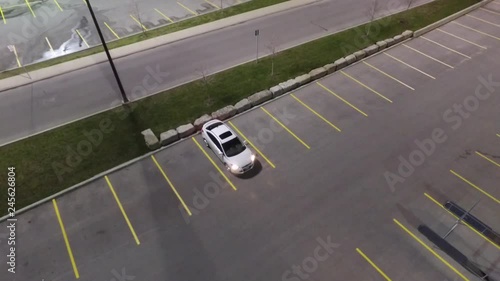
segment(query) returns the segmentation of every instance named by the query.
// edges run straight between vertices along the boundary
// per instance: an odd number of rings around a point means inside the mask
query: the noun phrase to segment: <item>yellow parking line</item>
[[[132,234],[137,245],[140,245],[140,242],[132,225],[120,201],[108,177],[109,176],[105,176],[105,179],[112,193],[121,212]]]
[[[227,122],[234,128],[236,132],[244,138],[259,154],[260,155],[266,160],[271,167],[275,168],[275,165],[259,150],[244,134],[230,121]]]
[[[491,163],[492,163],[497,166],[500,167],[500,164],[496,162],[493,160],[492,160],[486,156],[477,151],[476,150],[476,154],[480,156],[485,159]]]
[[[269,112],[263,107],[260,108],[267,114],[276,122],[281,126],[296,139],[301,143],[308,149],[310,149],[310,146],[308,145],[303,141],[289,129],[276,118]]]
[[[89,46],[85,39],[81,34],[77,28],[76,30],[77,34],[78,34],[87,47],[88,49],[89,47]]]
[[[238,190],[237,189],[234,185],[227,177],[223,172],[217,165],[203,148],[193,136],[192,139],[198,147],[212,164],[219,172],[229,184],[234,190]]]
[[[349,78],[362,86],[367,89],[376,94],[382,98],[386,100],[391,103],[392,103],[392,101],[386,97],[379,93],[373,89],[369,87],[353,77],[341,70],[340,72],[345,76]]]
[[[455,21],[452,21],[452,23],[456,24],[468,29],[484,35],[495,39],[500,40],[500,38],[487,33],[481,31],[470,27],[462,24]]]
[[[206,0],[203,0],[206,2],[217,9],[221,9],[220,8],[219,6],[215,4],[210,1]]]
[[[500,134],[496,134],[496,136],[500,137]]]
[[[416,90],[414,88],[401,81],[385,72],[370,64],[364,61],[363,62],[364,64],[370,67],[386,76],[401,84],[406,87],[412,90]]]
[[[18,65],[18,67],[22,67],[21,63],[20,62],[19,56],[18,55],[17,50],[15,46],[16,45],[12,45],[14,54],[16,59],[16,61]]]
[[[496,199],[496,198],[480,188],[476,185],[471,182],[460,175],[452,170],[450,170],[450,172],[462,180],[467,183],[471,186],[485,195],[497,203],[500,204],[500,200]]]
[[[465,16],[467,16],[478,20],[491,25],[498,27],[500,27],[500,25],[498,24],[496,24],[492,22],[485,20],[482,19],[471,15],[466,14]]]
[[[148,31],[148,29],[137,19],[132,15],[130,15],[131,18],[141,27],[142,27],[143,30]]]
[[[450,51],[465,57],[469,59],[471,59],[471,57],[464,54],[448,47],[441,44],[437,42],[427,38],[423,36],[420,36],[421,38],[437,45]]]
[[[189,12],[193,14],[194,15],[198,15],[198,13],[190,9],[181,3],[179,2],[177,2],[178,4]]]
[[[49,37],[45,37],[47,43],[51,51],[54,52],[54,50],[48,38]]]
[[[368,115],[350,103],[341,97],[339,96],[331,90],[326,87],[320,83],[318,82],[316,82],[317,84],[328,92],[330,93],[341,100],[348,105],[366,117],[368,117]]]
[[[171,18],[167,16],[163,13],[157,9],[155,7],[154,9],[155,11],[161,15],[166,19],[172,23],[174,23],[174,22]]]
[[[381,275],[388,281],[392,281],[391,280],[376,264],[369,258],[358,248],[356,248],[356,250],[371,266]]]
[[[2,8],[0,6],[0,14],[2,17],[2,21],[3,19],[4,24],[7,24],[6,21]]]
[[[408,234],[420,244],[430,252],[437,258],[447,266],[454,272],[464,280],[468,281],[470,280],[461,273],[454,267],[449,263],[430,247],[426,244],[397,220],[393,219],[394,222]]]
[[[28,0],[25,0],[26,3],[33,16],[36,18],[36,16]]]
[[[105,25],[110,31],[117,39],[121,39],[120,38],[116,32],[105,22],[104,23]]]
[[[436,79],[436,78],[429,74],[423,71],[422,71],[415,67],[389,54],[385,52],[383,52],[384,54],[401,63],[406,66],[411,68],[432,79]]]
[[[471,44],[481,48],[483,49],[487,49],[487,47],[483,46],[468,40],[453,34],[445,31],[439,28],[435,29],[441,32],[449,35],[463,41]]]
[[[151,157],[153,161],[156,165],[157,167],[160,171],[175,194],[185,209],[189,216],[193,215],[192,214],[188,207],[170,180],[154,156],[155,155],[151,155]]]
[[[86,0],[83,0],[83,2],[84,2],[87,7],[88,5],[88,4]]]
[[[314,110],[302,101],[295,96],[296,95],[291,94],[292,97],[309,110],[313,113],[318,117],[328,124],[332,127],[339,132],[341,132],[341,130],[336,126],[329,121]]]
[[[453,69],[454,67],[439,60],[422,52],[411,47],[405,44],[401,44],[404,46],[422,55],[431,59],[448,67]]]
[[[462,220],[462,221],[467,227],[487,241],[497,248],[500,249],[500,246],[496,244],[492,241],[486,237],[481,233],[475,229],[465,221]],[[430,200],[440,207],[446,211],[458,220],[460,218],[457,216],[449,210],[447,209],[435,199],[428,194],[426,193],[423,194]]]
[[[63,10],[59,4],[57,0],[54,0],[54,1],[59,9],[61,10],[59,11],[63,11]]]
[[[500,13],[489,10],[482,7],[478,8],[480,9],[490,13],[497,15],[500,15]]]
[[[79,274],[75,261],[70,244],[65,229],[59,210],[56,201],[56,199],[52,199],[54,209],[59,223],[68,253],[74,272],[76,279],[79,279]]]

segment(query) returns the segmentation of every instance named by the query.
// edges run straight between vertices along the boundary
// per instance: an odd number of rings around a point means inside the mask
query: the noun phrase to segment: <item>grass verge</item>
[[[156,37],[214,21],[254,10],[288,1],[289,0],[254,0],[237,5],[221,10],[212,12],[177,22],[142,33],[140,33],[117,40],[108,43],[108,48],[113,49]],[[25,66],[25,69],[21,68],[5,71],[0,73],[0,80],[3,79],[14,76],[41,69],[95,54],[100,53],[104,51],[103,47],[99,45],[79,52],[37,63]]]
[[[358,50],[375,42],[398,34],[407,29],[416,30],[478,2],[477,0],[435,0],[437,1],[374,22],[308,43],[280,53],[274,57],[275,74],[270,76],[272,57],[236,67],[210,77],[208,85],[201,81],[193,82],[131,104],[129,109],[123,108],[108,111],[65,126],[0,148],[0,167],[5,170],[0,173],[0,182],[6,183],[7,167],[14,166],[17,172],[17,186],[16,205],[18,209],[57,192],[147,152],[140,131],[146,128],[151,128],[157,133],[194,120],[204,113],[209,113],[225,105],[232,104],[256,92],[270,87],[280,82],[307,72],[312,69],[332,62],[345,55],[343,51],[355,41]],[[6,213],[7,192],[0,192],[1,215]],[[367,37],[364,31],[371,26],[372,30]],[[100,128],[102,133],[100,138],[96,132]]]

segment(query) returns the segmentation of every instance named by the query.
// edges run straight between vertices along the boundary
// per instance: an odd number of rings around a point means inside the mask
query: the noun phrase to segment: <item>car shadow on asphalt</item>
[[[249,171],[241,175],[234,175],[237,177],[241,179],[250,179],[256,176],[261,172],[263,168],[261,162],[257,159],[256,158],[254,165],[254,167]]]

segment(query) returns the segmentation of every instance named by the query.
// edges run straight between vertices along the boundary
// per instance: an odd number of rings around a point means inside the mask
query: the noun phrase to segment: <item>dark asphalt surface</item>
[[[200,78],[200,69],[210,74],[255,59],[256,49],[254,34],[254,29],[260,29],[260,56],[265,55],[268,51],[266,47],[273,37],[278,51],[369,21],[368,8],[362,0],[322,0],[313,4],[245,22],[241,24],[187,39],[119,59],[115,62],[128,95],[133,100]],[[4,144],[87,116],[121,104],[121,98],[110,68],[107,64],[98,64],[91,67],[75,71],[46,80],[0,93],[0,110],[9,122],[0,122],[0,144]],[[390,14],[404,9],[406,5],[404,0],[380,0],[377,16]],[[151,71],[164,73],[157,81],[156,86],[141,91],[142,81]],[[414,5],[419,5],[429,0],[414,1]]]
[[[467,210],[479,200],[472,213],[499,232],[500,191],[498,187],[500,158],[498,113],[500,101],[500,41],[471,30],[465,30],[455,23],[465,24],[477,30],[500,36],[500,29],[463,17],[440,28],[463,39],[443,35],[438,29],[423,36],[443,46],[419,37],[404,43],[421,54],[400,44],[386,53],[413,67],[409,67],[382,53],[365,61],[386,74],[359,62],[343,71],[388,99],[391,103],[338,72],[321,79],[320,83],[366,113],[367,118],[315,83],[294,91],[293,95],[343,131],[337,131],[289,95],[261,106],[283,123],[293,135],[279,125],[263,110],[258,108],[232,119],[232,123],[261,151],[256,171],[242,178],[223,173],[238,190],[234,191],[217,169],[223,167],[220,162],[211,163],[191,138],[153,155],[193,215],[189,217],[151,157],[108,175],[130,223],[129,227],[106,181],[102,178],[60,198],[57,202],[81,280],[129,280],[386,280],[355,250],[359,248],[390,280],[477,280],[431,244],[416,231],[418,224],[425,224],[444,236],[456,219],[428,198],[424,192],[439,203],[452,200]],[[74,280],[75,276],[51,201],[18,217],[17,274],[7,274],[5,255],[0,255],[2,280]],[[464,225],[459,225],[447,239],[495,280],[500,278],[500,248],[487,241]],[[417,143],[430,138],[439,140],[419,164],[413,164],[413,172],[399,173],[400,157],[408,159],[419,150]],[[449,264],[443,263],[392,220],[398,221],[418,237]],[[400,175],[402,181],[391,187],[383,176],[388,172]],[[461,175],[481,191],[452,174],[450,170]],[[0,253],[7,253],[7,243],[0,241]],[[461,116],[453,107],[466,103]],[[482,17],[487,11],[477,10],[469,14]],[[217,161],[208,149],[201,147],[213,160]],[[403,86],[400,82],[413,86],[415,90]],[[202,143],[200,136],[194,136],[197,143]],[[330,247],[324,248],[325,241],[331,241]],[[477,155],[476,151],[487,157],[489,161]],[[272,168],[263,155],[277,167]],[[452,68],[443,66],[440,62],[449,63]],[[321,259],[315,258],[315,252],[321,254]],[[134,232],[140,244],[135,243]],[[0,228],[5,231],[5,221]]]

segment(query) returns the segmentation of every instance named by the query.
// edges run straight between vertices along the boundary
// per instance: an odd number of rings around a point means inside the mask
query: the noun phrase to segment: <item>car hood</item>
[[[240,168],[252,163],[251,159],[252,151],[247,147],[244,151],[237,155],[230,157],[228,157],[228,162],[231,164],[235,164],[239,166]]]

